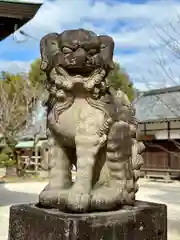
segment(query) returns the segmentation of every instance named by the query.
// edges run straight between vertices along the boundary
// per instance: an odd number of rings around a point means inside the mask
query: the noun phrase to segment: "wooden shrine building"
[[[47,157],[48,157],[48,149],[43,146],[47,146],[46,124],[46,111],[44,107],[42,105],[41,101],[39,101],[36,106],[36,107],[27,121],[25,128],[18,133],[16,137],[16,138],[18,142],[16,146],[17,151],[19,158],[22,163],[26,165],[26,172],[36,173],[41,170],[41,166],[42,158]]]
[[[0,41],[4,40],[7,37],[13,33],[33,18],[39,9],[42,4],[40,3],[34,3],[33,0],[26,1],[20,0],[0,0]],[[18,136],[18,140],[17,149],[19,150],[23,149],[25,155],[27,155],[26,153],[32,152],[32,148],[34,148],[34,145],[32,141],[28,142],[26,140],[26,145],[24,142],[20,141],[20,136]],[[0,149],[4,147],[5,145],[2,134],[0,132]],[[28,128],[29,129],[27,130],[32,132],[30,133],[23,136],[29,140],[30,137],[31,139],[33,134],[32,131]],[[38,156],[38,148],[37,146],[34,155],[34,159],[36,160]],[[37,143],[38,146],[41,143]]]
[[[136,116],[139,122],[138,126],[140,133],[141,138],[144,142],[146,146],[146,149],[144,153],[144,161],[145,161],[143,169],[145,175],[150,176],[160,176],[168,179],[172,177],[180,177],[180,87],[170,87],[172,88],[167,88],[148,91],[146,92],[142,92],[138,98],[134,101],[134,105],[136,109]]]

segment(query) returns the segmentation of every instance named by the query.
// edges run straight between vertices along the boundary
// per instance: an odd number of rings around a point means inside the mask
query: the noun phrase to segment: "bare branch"
[[[19,79],[8,82],[5,80],[1,80],[0,83],[0,131],[3,135],[7,137],[15,137],[16,133],[22,130],[25,126],[29,117],[31,117],[38,98],[38,89],[37,89],[33,86],[32,86],[21,76]]]
[[[177,16],[177,26],[171,22],[168,23],[162,27],[163,26],[157,26],[154,30],[156,34],[159,38],[159,48],[154,48],[150,46],[150,50],[152,51],[155,56],[155,63],[158,68],[159,68],[161,76],[159,77],[162,78],[164,86],[165,86],[167,82],[170,85],[176,86],[180,83],[175,79],[179,79],[179,77],[175,76],[174,72],[172,68],[168,66],[167,61],[170,62],[172,67],[172,64],[177,65],[179,66],[180,54],[180,31],[179,33],[180,16]],[[172,107],[168,102],[164,102],[160,96],[158,95],[154,95],[153,97],[157,99],[157,103],[159,101],[162,105],[162,106],[166,108],[171,112],[173,116],[179,118],[179,114],[176,113],[180,111],[180,106],[178,105],[174,107],[175,106]],[[168,153],[177,157],[180,157],[180,155],[172,151],[170,151],[166,148],[162,146],[159,144],[155,144],[152,142],[147,142],[147,145],[152,147],[156,147]],[[156,84],[148,83],[147,81],[143,76],[142,78],[142,82],[146,85],[147,89],[152,89],[152,87],[158,88]],[[180,150],[180,144],[177,140],[173,139],[168,139],[168,141],[172,142],[177,149],[178,150]],[[158,75],[155,71],[155,67],[151,70],[149,70],[149,73],[152,77],[153,75],[154,74]],[[164,120],[170,120],[165,116],[164,116]],[[175,103],[176,101],[176,97],[175,95],[174,100],[175,101],[171,100]]]

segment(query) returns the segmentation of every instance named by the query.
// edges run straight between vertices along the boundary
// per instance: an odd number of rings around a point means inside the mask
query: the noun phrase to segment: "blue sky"
[[[42,36],[50,32],[60,32],[66,29],[77,28],[84,28],[92,30],[99,34],[107,34],[113,37],[116,43],[114,58],[126,69],[135,85],[140,89],[162,87],[177,84],[179,84],[179,65],[177,61],[166,46],[163,41],[169,41],[173,44],[179,44],[180,34],[176,32],[180,26],[180,1],[174,0],[154,0],[150,1],[146,0],[50,0],[43,0],[44,4],[33,19],[22,28],[22,29],[35,39],[27,39],[21,36],[18,32],[13,36],[9,37],[0,43],[0,70],[5,70],[13,72],[27,72],[32,61],[39,57],[39,41]],[[162,68],[162,63],[171,72],[169,77]],[[38,3],[38,0],[31,0]],[[23,0],[29,2],[30,0]]]

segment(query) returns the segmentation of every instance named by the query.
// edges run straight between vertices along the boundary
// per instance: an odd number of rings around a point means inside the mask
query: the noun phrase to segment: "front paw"
[[[105,186],[94,190],[93,192],[92,190],[91,206],[91,210],[104,210],[104,211],[108,210],[112,210],[116,208],[116,206],[122,203],[122,192],[123,192],[121,188],[120,187],[119,192],[116,188],[106,187]]]
[[[74,188],[72,188],[69,193],[68,195],[68,199],[67,203],[68,201],[67,207],[71,210],[75,212],[87,212],[89,208],[90,202],[90,194]]]
[[[50,189],[47,188],[42,191],[39,196],[39,202],[42,206],[46,207],[50,207],[59,209],[60,210],[64,210],[66,207],[68,192],[68,190]]]

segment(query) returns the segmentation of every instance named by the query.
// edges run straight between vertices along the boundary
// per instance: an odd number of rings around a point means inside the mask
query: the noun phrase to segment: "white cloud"
[[[158,48],[159,44],[157,30],[165,39],[170,38],[157,27],[160,26],[165,27],[170,36],[179,40],[180,34],[175,34],[168,22],[176,24],[178,13],[180,16],[180,2],[173,0],[162,0],[150,1],[143,4],[136,4],[118,1],[117,2],[113,1],[109,4],[105,1],[96,1],[96,3],[92,5],[88,0],[71,0],[71,2],[66,0],[46,1],[33,20],[22,28],[30,35],[38,39],[48,32],[60,32],[67,28],[77,28],[81,27],[93,30],[99,34],[109,34],[114,38],[116,45],[116,54],[115,58],[126,68],[131,77],[136,83],[136,85],[142,88],[147,87],[147,83],[143,83],[142,79],[146,79],[150,85],[158,86],[160,79],[166,80],[166,85],[171,84],[170,80],[166,77],[157,63],[157,57],[149,48],[150,44],[153,47]],[[166,55],[166,67],[172,69],[173,73],[173,79],[179,79],[179,70],[178,65],[173,62],[169,55]],[[31,40],[30,41],[20,44],[23,49],[31,49],[38,43]],[[27,69],[29,62],[19,62],[17,57],[17,61],[12,64],[17,64],[21,68],[25,67]],[[1,69],[10,66],[8,62],[1,61]],[[130,54],[123,54],[123,50],[127,50],[132,49],[135,51]],[[4,50],[0,49],[0,54]],[[16,67],[10,67],[15,69],[19,69]],[[176,28],[179,26],[179,22]]]
[[[29,68],[32,61],[5,61],[0,60],[0,71],[6,71],[14,73],[22,73],[26,72],[25,73],[29,71]]]
[[[98,20],[126,20],[133,19],[137,21],[139,19],[143,19],[151,22],[161,21],[170,17],[173,17],[175,13],[180,13],[180,6],[178,2],[173,0],[165,1],[158,0],[154,1],[150,1],[144,4],[136,4],[136,2],[132,3],[120,2],[115,2],[111,4],[107,4],[106,1],[96,1],[93,5],[87,0],[72,0],[70,5],[66,0],[58,0],[56,1],[51,1],[45,3],[41,10],[41,15],[47,16],[51,16],[51,21],[57,20],[59,21],[55,23],[69,22],[76,21],[83,17],[88,17],[92,19]],[[40,18],[36,20],[41,22]],[[43,21],[45,25],[47,23]]]
[[[29,3],[42,3],[45,1],[43,0],[16,0],[16,2]],[[10,1],[12,0],[8,0]]]
[[[140,37],[139,39],[141,43],[141,39],[142,35],[146,35],[148,33],[142,29],[143,28],[151,27],[158,22],[162,22],[166,19],[174,19],[176,13],[180,13],[180,4],[177,2],[172,0],[170,1],[151,1],[145,4],[136,4],[121,2],[120,1],[110,5],[105,2],[107,1],[96,2],[91,6],[90,1],[86,0],[73,0],[70,5],[68,0],[57,0],[55,1],[46,1],[39,11],[34,19],[30,23],[26,25],[25,29],[36,35],[51,31],[60,31],[65,28],[68,24],[72,25],[73,24],[81,26],[85,22],[84,18],[89,19],[94,21],[97,20],[101,21],[103,24],[103,21],[110,21],[115,23],[121,20],[126,21],[130,20],[134,22],[134,26],[136,26],[136,22],[141,25],[140,29],[136,29],[136,31],[130,32]],[[131,29],[124,29],[127,31],[121,32],[124,34]],[[123,37],[119,31],[119,37]],[[145,41],[148,39],[143,37]],[[134,42],[134,39],[131,40]]]
[[[180,85],[180,73],[179,69],[180,63],[180,59],[174,56],[170,51],[166,51],[164,47],[155,51],[148,49],[149,50],[139,51],[138,53],[126,55],[123,54],[115,56],[115,59],[120,63],[122,67],[125,67],[132,80],[134,80],[136,87],[141,89],[145,89],[158,88],[167,87],[171,85]]]

